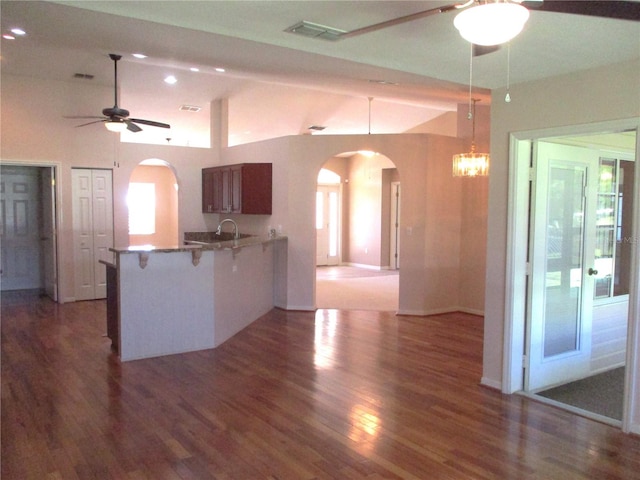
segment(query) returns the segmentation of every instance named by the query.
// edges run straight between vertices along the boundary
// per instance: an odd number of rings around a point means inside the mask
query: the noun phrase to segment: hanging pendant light
[[[454,25],[459,31],[462,37],[473,44],[488,46],[503,44],[515,38],[522,30],[529,17],[529,12],[527,8],[519,4],[504,0],[487,1],[481,4],[467,8],[458,13],[454,20]]]
[[[488,153],[477,153],[475,143],[475,106],[478,99],[471,99],[472,103],[472,109],[469,115],[472,122],[472,131],[471,150],[467,153],[457,154],[453,156],[453,176],[466,177],[487,176],[489,172],[490,156]]]

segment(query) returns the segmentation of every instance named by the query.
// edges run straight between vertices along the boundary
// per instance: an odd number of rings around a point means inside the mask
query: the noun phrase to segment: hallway
[[[316,268],[316,308],[326,308],[346,310],[398,311],[399,284],[399,270],[377,270],[348,266],[325,266]]]

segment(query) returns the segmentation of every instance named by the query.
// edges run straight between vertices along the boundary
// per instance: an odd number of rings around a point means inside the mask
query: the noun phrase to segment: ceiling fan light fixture
[[[529,17],[529,10],[521,5],[504,1],[500,1],[493,3],[487,3],[471,7],[458,13],[454,20],[454,25],[459,31],[461,36],[466,40],[477,45],[489,46],[503,44],[515,38],[522,30]]]
[[[105,122],[105,125],[108,130],[112,132],[119,133],[123,132],[127,128],[127,124],[123,121],[119,121],[109,120]]]

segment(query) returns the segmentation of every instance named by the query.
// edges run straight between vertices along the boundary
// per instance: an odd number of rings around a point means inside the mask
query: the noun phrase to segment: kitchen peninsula
[[[115,264],[105,262],[108,280],[107,317],[107,333],[122,361],[214,348],[222,343],[276,306],[285,304],[281,295],[285,292],[287,237],[244,236],[243,238],[208,243],[203,241],[164,248],[148,246],[111,249],[115,258]]]

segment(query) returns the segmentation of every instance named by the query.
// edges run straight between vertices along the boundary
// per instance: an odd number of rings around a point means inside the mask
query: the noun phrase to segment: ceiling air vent
[[[201,111],[201,107],[192,105],[181,105],[179,108],[180,111],[197,112]]]
[[[81,73],[75,73],[73,76],[73,78],[77,79],[81,79],[92,80],[94,77],[95,76],[91,74]]]
[[[330,41],[336,41],[340,39],[342,35],[346,33],[346,31],[306,21],[302,21],[284,30],[286,32],[292,33],[312,38],[317,38]]]

